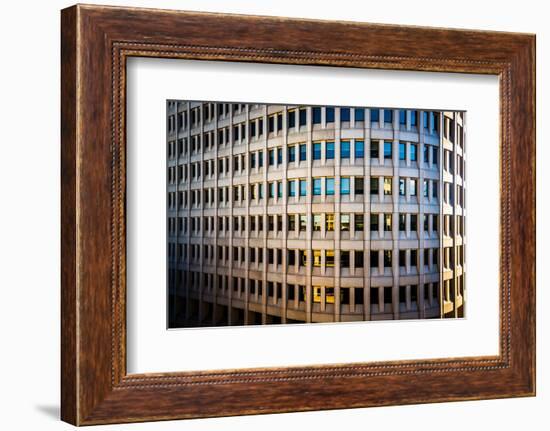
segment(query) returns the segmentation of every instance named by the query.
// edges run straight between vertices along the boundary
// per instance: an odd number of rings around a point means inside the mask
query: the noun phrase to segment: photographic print
[[[171,100],[167,101],[167,302],[168,328],[421,319],[460,318],[465,316],[465,160],[466,112],[458,111],[363,107],[288,105]]]

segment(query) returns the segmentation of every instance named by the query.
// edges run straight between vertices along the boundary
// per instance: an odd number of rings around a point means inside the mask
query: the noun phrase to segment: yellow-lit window
[[[384,180],[384,195],[391,195],[392,193],[392,178],[390,177],[385,177]]]
[[[334,214],[326,214],[326,230],[327,232],[332,231],[334,231]]]
[[[334,288],[332,287],[326,287],[325,290],[325,303],[328,304],[333,304],[335,301]]]
[[[313,250],[313,266],[316,267],[320,267],[321,265],[321,250]]]
[[[313,214],[313,230],[316,231],[321,231],[321,214]]]
[[[326,267],[334,267],[334,250],[326,250],[326,259],[325,261]]]
[[[312,286],[312,290],[313,300],[314,303],[320,303],[321,301],[321,287],[319,286]]]

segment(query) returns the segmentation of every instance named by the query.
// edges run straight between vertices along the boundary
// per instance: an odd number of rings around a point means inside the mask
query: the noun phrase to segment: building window
[[[390,141],[384,141],[384,159],[392,159],[392,142]]]
[[[350,122],[350,108],[341,108],[340,111],[340,121],[343,122]]]
[[[391,268],[392,264],[392,251],[390,250],[384,250],[383,254],[384,262],[384,267],[388,267]],[[390,289],[389,289],[390,291],[392,290]]]
[[[293,214],[289,214],[287,217],[287,219],[288,231],[291,232],[295,231],[295,215]]]
[[[329,160],[334,159],[334,142],[332,141],[327,141],[326,144],[326,159]]]
[[[299,189],[300,196],[306,196],[307,192],[307,181],[304,179],[300,179],[299,182]]]
[[[259,151],[258,154],[258,167],[261,168],[263,167],[263,155],[264,155],[263,151]]]
[[[429,181],[426,179],[424,179],[423,182],[423,196],[427,198],[429,197]]]
[[[373,268],[377,268],[379,264],[379,255],[378,250],[371,250],[370,253],[370,267]]]
[[[384,231],[391,231],[392,229],[392,214],[384,214]]]
[[[325,253],[325,266],[328,267],[334,267],[334,261],[335,263],[334,256],[334,250],[326,250]]]
[[[269,166],[273,166],[275,163],[275,151],[274,149],[270,149],[268,153],[268,160]]]
[[[296,197],[295,182],[294,180],[288,180],[288,193],[289,197]]]
[[[299,126],[305,126],[307,123],[307,110],[304,108],[303,108],[299,110]]]
[[[409,192],[411,196],[416,196],[417,194],[417,179],[412,178],[410,179],[409,180]]]
[[[318,196],[321,195],[321,178],[313,178],[313,194],[314,196]]]
[[[316,142],[314,143],[313,144],[313,160],[320,160],[321,158],[321,144],[320,142]]]
[[[413,232],[417,232],[417,214],[411,214],[410,217],[410,231]]]
[[[327,107],[326,110],[326,123],[334,123],[335,119],[335,112],[333,107]]]
[[[379,141],[371,140],[370,153],[370,158],[373,159],[378,159],[379,157]]]
[[[393,110],[388,109],[384,109],[384,123],[392,123],[393,121]]]
[[[341,141],[340,149],[341,151],[341,159],[349,159],[350,157],[350,141]]]
[[[343,231],[349,231],[350,229],[350,215],[348,214],[340,214],[340,230]]]
[[[411,111],[411,126],[416,127],[417,127],[417,122],[418,124],[417,117],[417,111]]]
[[[305,144],[300,144],[299,147],[299,161],[306,161],[307,157],[307,145]]]
[[[370,220],[370,231],[373,232],[378,232],[379,228],[379,218],[378,214],[375,214],[371,213]]]
[[[380,113],[379,109],[375,108],[377,109],[370,109],[370,112],[371,122],[379,122],[380,117]]]
[[[362,214],[355,214],[354,219],[354,231],[357,232],[363,232],[364,228],[364,215]]]
[[[341,177],[340,194],[343,195],[349,195],[350,193],[350,178],[348,177]]]
[[[399,113],[399,121],[400,125],[406,125],[406,110],[400,110]]]
[[[362,177],[355,177],[354,179],[354,183],[355,195],[363,195],[364,193],[364,178]]]
[[[275,128],[275,115],[270,115],[272,116],[268,117],[268,133],[270,133],[274,132]]]
[[[399,142],[399,160],[406,160],[406,143],[404,142]]]
[[[295,162],[296,154],[296,148],[295,146],[291,146],[289,147],[288,148],[288,163]]]
[[[399,216],[399,231],[403,231],[402,232],[406,230],[406,214],[400,213]]]
[[[356,159],[360,158],[364,158],[364,141],[360,140],[356,140],[355,143],[355,153],[354,155]]]
[[[364,264],[363,265],[364,257],[364,252],[362,251],[357,251],[357,249],[354,253],[354,264],[355,268],[363,268]]]
[[[416,162],[417,160],[417,145],[415,144],[410,144],[410,160]]]
[[[321,231],[321,214],[313,214],[313,231]]]
[[[313,107],[312,112],[313,120],[313,124],[321,124],[321,108],[319,107]]]
[[[350,253],[351,252],[342,250],[340,253],[340,266],[343,268],[349,268],[350,266]]]
[[[379,193],[379,181],[378,177],[371,177],[370,180],[370,194],[373,195],[378,195]]]
[[[327,177],[325,181],[325,192],[327,196],[331,196],[334,195],[334,178],[330,177]]]
[[[399,179],[399,195],[401,196],[405,196],[406,194],[406,179],[401,177]]]
[[[364,119],[365,113],[364,109],[356,108],[355,107],[354,112],[355,122],[364,122]]]
[[[334,230],[334,215],[333,213],[329,213],[325,215],[325,230],[328,232],[333,232]]]
[[[283,158],[282,156],[283,154],[282,148],[277,148],[277,164],[280,165],[282,164]]]
[[[275,182],[271,182],[269,183],[268,184],[268,197],[270,198],[274,198],[275,194]]]
[[[316,267],[321,267],[321,250],[313,250],[313,266]]]
[[[295,126],[295,117],[296,111],[288,111],[287,118],[288,124],[288,128],[294,128]]]
[[[390,177],[384,177],[384,195],[392,195],[392,178]]]

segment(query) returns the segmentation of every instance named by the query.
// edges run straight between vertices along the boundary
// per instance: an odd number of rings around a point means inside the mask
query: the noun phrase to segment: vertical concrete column
[[[262,291],[262,324],[267,324],[267,312],[268,292],[267,288],[268,278],[268,268],[269,268],[267,256],[268,234],[268,222],[267,217],[268,211],[268,200],[269,192],[267,187],[268,181],[268,171],[269,165],[267,148],[268,150],[268,105],[265,104],[263,118],[264,129],[263,138],[263,179],[263,208],[263,214],[259,216],[263,221],[263,229],[262,233],[263,237],[263,248],[261,252],[263,256]],[[288,133],[285,127],[284,134]]]
[[[364,147],[365,151],[364,162],[364,178],[367,185],[364,192],[365,207],[364,208],[364,224],[363,247],[364,251],[363,286],[363,320],[370,320],[371,316],[371,294],[370,296],[371,282],[370,253],[372,253],[370,234],[371,195],[370,194],[371,168],[371,143],[370,110],[365,108],[364,123]]]
[[[230,263],[228,269],[228,278],[226,286],[227,305],[228,315],[228,325],[230,325],[234,322],[233,315],[233,290],[232,286],[233,280],[233,268],[235,259],[233,247],[234,227],[233,211],[234,203],[233,195],[234,177],[234,169],[233,165],[234,161],[234,147],[235,143],[233,130],[234,122],[234,115],[233,106],[230,105],[230,110],[229,127],[228,125],[230,150],[229,159],[229,199],[228,198],[229,206],[229,251]]]
[[[399,319],[399,242],[398,227],[399,203],[399,139],[395,139],[399,134],[399,111],[394,109],[393,116],[393,130],[392,159],[393,168],[392,187],[392,260],[393,292],[392,299],[394,319]]]
[[[340,194],[341,188],[341,131],[340,108],[335,108],[335,190],[335,197],[336,197],[334,206],[336,223],[337,229],[335,229],[335,256],[334,279],[334,293],[335,297],[334,308],[334,321],[336,322],[340,321],[341,310],[340,309],[340,294],[341,260],[341,228],[340,224],[341,214],[341,198]],[[350,193],[351,191],[351,179],[350,177]]]
[[[250,109],[251,105],[247,103],[246,108],[245,129],[246,127],[245,138],[246,151],[244,160],[245,162],[246,175],[247,177],[245,191],[245,199],[247,200],[245,224],[246,228],[244,229],[245,237],[245,270],[246,276],[244,282],[244,324],[246,325],[250,324],[249,317],[250,277],[250,269],[251,265],[250,258],[250,195],[248,192],[248,188],[250,185],[250,164],[249,160],[250,154]]]

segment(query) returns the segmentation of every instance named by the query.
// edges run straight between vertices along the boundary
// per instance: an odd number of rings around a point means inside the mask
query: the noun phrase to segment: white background
[[[0,217],[0,286],[2,290],[0,317],[2,342],[0,395],[2,404],[0,428],[12,430],[26,429],[57,430],[72,428],[58,421],[59,397],[59,238],[59,9],[71,3],[63,1],[5,2],[0,18],[3,61],[0,70],[1,120],[0,187],[2,202]],[[550,151],[541,144],[549,139],[546,119],[550,116],[548,59],[550,31],[547,24],[548,15],[543,2],[533,0],[488,2],[466,0],[450,4],[439,1],[423,1],[361,2],[349,0],[335,2],[261,1],[204,0],[196,1],[127,1],[110,2],[106,0],[102,3],[139,6],[330,19],[341,19],[387,23],[532,32],[537,32],[537,70],[538,210],[538,221],[548,218],[550,209],[549,194],[543,192],[550,180],[548,168],[545,173],[541,167],[550,165]],[[440,430],[443,424],[448,431],[487,428],[502,430],[547,429],[550,418],[548,411],[550,385],[548,327],[550,321],[543,311],[550,305],[543,287],[548,281],[546,244],[550,241],[550,230],[541,222],[538,227],[538,290],[537,294],[538,358],[538,397],[531,398],[302,413],[99,427],[95,429],[194,430],[320,429],[369,428]]]
[[[358,362],[469,356],[498,355],[499,224],[494,222],[499,218],[499,85],[497,76],[395,71],[383,71],[342,68],[195,61],[141,58],[128,62],[128,120],[127,167],[128,171],[127,226],[128,372],[132,373]],[[166,99],[197,99],[300,104],[360,105],[457,110],[467,110],[467,204],[466,319],[410,321],[360,322],[342,324],[282,325],[166,330],[166,146]],[[204,86],[194,85],[202,81]]]

